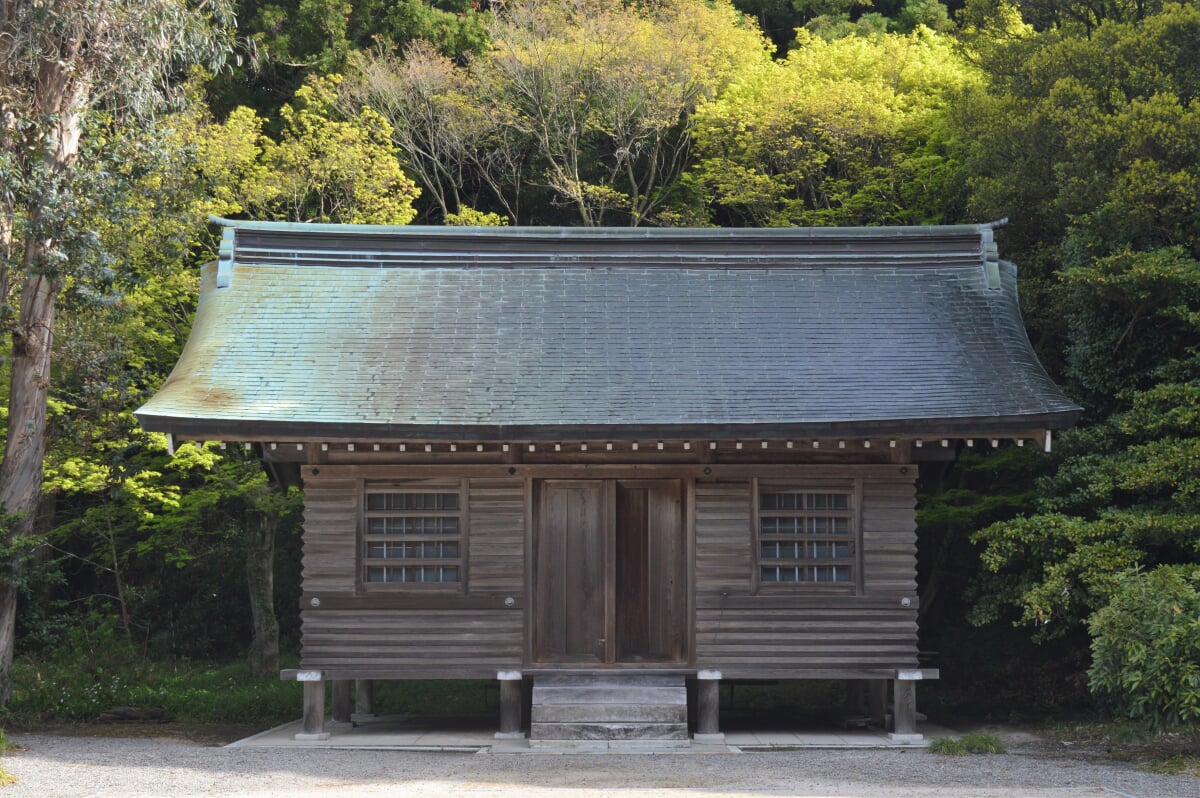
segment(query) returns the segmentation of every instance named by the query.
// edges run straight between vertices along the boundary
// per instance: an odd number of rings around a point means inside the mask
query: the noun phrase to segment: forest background
[[[1150,0],[734,0],[509,0],[240,0],[0,0],[0,319],[13,341],[2,368],[6,440],[0,582],[0,685],[9,718],[85,719],[118,703],[165,703],[169,674],[186,674],[194,690],[229,690],[239,666],[261,677],[258,698],[242,693],[214,713],[268,714],[280,658],[298,650],[299,496],[276,491],[251,452],[188,443],[170,455],[164,437],[140,431],[131,413],[166,377],[188,335],[201,264],[214,257],[218,233],[207,215],[298,221],[445,224],[740,226],[942,224],[1009,219],[998,235],[1002,256],[1019,264],[1025,321],[1042,362],[1086,412],[1050,455],[1014,446],[962,448],[956,461],[922,467],[918,515],[922,650],[934,651],[944,679],[923,696],[944,708],[1009,718],[1101,710],[1170,729],[1200,722],[1200,74],[1200,3]],[[49,63],[85,90],[76,114],[37,102]],[[45,375],[31,373],[29,334],[45,332]],[[49,324],[29,325],[36,308],[50,309]],[[35,477],[24,505],[14,484]]]

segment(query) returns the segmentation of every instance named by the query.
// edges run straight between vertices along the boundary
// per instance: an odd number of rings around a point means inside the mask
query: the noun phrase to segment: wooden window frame
[[[863,591],[862,516],[862,480],[789,480],[756,478],[752,481],[753,499],[753,582],[756,593],[803,593],[860,595]],[[763,544],[781,540],[792,542],[839,542],[844,538],[810,533],[786,534],[763,534],[763,519],[772,517],[801,518],[826,517],[843,517],[848,519],[848,532],[844,539],[853,549],[847,556],[830,563],[820,558],[797,558],[793,561],[782,558],[763,558]],[[805,494],[839,494],[848,496],[848,508],[844,510],[768,510],[762,509],[762,497],[764,493],[783,492]],[[762,578],[762,569],[774,566],[813,567],[827,565],[843,565],[851,569],[851,578],[846,581],[767,581]]]
[[[429,592],[462,594],[467,592],[468,572],[468,543],[469,517],[467,504],[469,496],[467,480],[360,480],[356,550],[356,578],[358,593],[399,592]],[[454,518],[458,521],[456,534],[373,534],[368,530],[372,518]],[[452,494],[456,496],[457,509],[419,509],[369,510],[369,496],[374,494]],[[455,543],[458,547],[456,557],[398,557],[389,561],[366,556],[370,543],[420,544]],[[374,567],[420,568],[425,567],[457,568],[457,581],[372,581],[368,579],[368,569]]]

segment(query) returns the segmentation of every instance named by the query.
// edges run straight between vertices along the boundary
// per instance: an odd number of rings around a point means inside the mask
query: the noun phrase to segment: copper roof
[[[997,259],[989,226],[779,229],[648,229],[375,227],[228,222],[221,258],[203,269],[200,303],[189,341],[168,381],[137,414],[146,429],[209,438],[360,436],[377,439],[544,439],[576,435],[618,438],[718,435],[899,434],[937,431],[981,434],[1069,426],[1078,414],[1036,360],[1019,317],[1014,266]]]

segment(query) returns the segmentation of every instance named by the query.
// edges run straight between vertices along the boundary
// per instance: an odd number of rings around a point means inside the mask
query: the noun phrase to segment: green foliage
[[[453,226],[507,226],[508,220],[504,217],[496,213],[479,211],[468,206],[460,206],[458,212],[447,214],[445,218],[445,224]]]
[[[178,721],[193,723],[242,723],[266,726],[295,718],[303,694],[299,682],[252,676],[245,663],[221,664],[177,658],[162,661],[148,658],[129,643],[113,615],[94,611],[82,617],[60,644],[37,657],[19,658],[13,669],[15,692],[2,717],[7,723],[92,722],[102,712],[120,706],[159,708]],[[457,715],[495,712],[497,696],[489,691],[495,682],[459,681],[380,682],[374,695],[377,712],[431,715]]]
[[[696,114],[697,165],[688,176],[709,195],[720,219],[754,225],[912,224],[955,221],[959,211],[957,189],[965,176],[951,151],[953,134],[945,122],[950,101],[960,92],[980,82],[980,75],[958,57],[949,39],[922,28],[912,34],[841,38],[829,42],[803,31],[785,62],[759,65]]]
[[[128,641],[114,615],[94,610],[80,617],[59,646],[47,650],[39,659],[23,658],[14,664],[15,695],[5,709],[7,720],[20,723],[55,721],[85,722],[93,720],[101,713],[116,706],[159,707],[180,721],[270,724],[293,718],[301,695],[298,683],[252,677],[244,664],[214,666],[182,659],[156,661],[148,658]]]
[[[1195,336],[1200,330],[1200,263],[1181,246],[1135,251],[1124,248],[1110,255],[1088,259],[1086,265],[1072,267],[1061,272],[1068,304],[1070,340],[1068,373],[1079,394],[1087,398],[1093,409],[1113,410],[1164,378],[1171,363],[1179,363],[1196,352]],[[1161,400],[1155,403],[1158,411],[1170,410]],[[1175,400],[1187,401],[1184,396],[1172,395]],[[1193,417],[1190,429],[1197,428]]]
[[[7,721],[26,724],[52,721],[83,722],[94,721],[101,712],[120,706],[160,708],[177,720],[193,723],[240,723],[268,725],[293,719],[301,700],[300,683],[251,676],[246,665],[241,663],[217,666],[181,661],[165,664],[146,662],[112,668],[98,667],[81,670],[79,660],[63,659],[42,662],[18,661],[14,665],[15,694],[6,709]]]
[[[1120,716],[1148,722],[1153,729],[1195,729],[1200,720],[1200,565],[1161,566],[1151,571],[1131,570],[1119,576],[1109,603],[1095,612],[1089,620],[1092,642],[1092,665],[1089,671],[1091,689],[1112,704]]]
[[[1065,457],[1057,473],[1039,482],[1041,513],[987,526],[974,539],[985,546],[981,562],[996,578],[986,580],[973,616],[978,623],[1004,618],[1005,607],[1020,607],[1020,622],[1036,627],[1039,638],[1063,635],[1108,601],[1121,573],[1131,567],[1191,560],[1200,550],[1200,447],[1200,430],[1194,410],[1200,384],[1194,381],[1184,384],[1165,383],[1135,398],[1132,408],[1099,426],[1064,435],[1059,444]]]
[[[490,5],[468,0],[266,0],[244,0],[240,4],[241,33],[247,37],[245,63],[230,75],[220,76],[210,83],[214,111],[222,116],[242,104],[273,120],[284,102],[310,78],[345,72],[355,55],[370,51],[393,54],[417,42],[428,42],[437,52],[462,63],[485,52],[489,42],[486,27]]]
[[[616,216],[634,226],[650,222],[668,200],[687,163],[690,146],[690,119],[699,104],[712,98],[753,65],[767,63],[768,47],[757,30],[747,25],[727,1],[702,3],[686,0],[631,6],[617,0],[580,0],[567,4],[542,0],[527,0],[508,6],[489,29],[494,44],[486,61],[479,62],[480,86],[493,106],[520,134],[534,155],[539,182],[549,188],[554,202],[575,210],[579,224],[599,225]]]
[[[1007,752],[999,740],[993,735],[981,733],[971,733],[959,738],[942,737],[932,740],[927,749],[932,753],[947,756],[960,756],[968,754],[1002,754]]]
[[[1071,641],[1086,630],[1093,636],[1090,687],[1122,714],[1164,726],[1196,717],[1195,654],[1194,565],[1200,549],[1200,240],[1194,207],[1200,164],[1194,144],[1200,95],[1200,9],[1193,4],[1073,7],[1068,3],[1022,6],[1041,31],[1021,25],[1004,5],[972,3],[964,16],[970,49],[989,74],[990,83],[957,109],[954,123],[973,169],[972,204],[979,214],[1012,216],[1015,228],[1006,240],[1014,258],[1026,266],[1026,309],[1044,350],[1066,353],[1060,364],[1071,392],[1085,404],[1085,425],[1057,439],[1058,470],[1037,480],[1037,501],[1025,516],[992,524],[974,535],[985,571],[977,581],[973,620],[982,623],[1008,619],[1032,629],[1035,640]],[[1153,654],[1160,637],[1169,661]]]
[[[366,107],[348,119],[340,119],[336,106],[336,87],[341,78],[337,75],[312,80],[297,90],[293,103],[282,108],[283,131],[278,145],[266,140],[261,158],[269,184],[264,188],[266,209],[278,209],[272,215],[302,221],[384,224],[406,224],[417,214],[411,204],[420,191],[401,170],[391,139],[392,130],[386,119]]]

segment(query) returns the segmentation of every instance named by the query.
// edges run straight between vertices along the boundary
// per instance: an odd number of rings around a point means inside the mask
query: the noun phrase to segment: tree
[[[701,190],[724,223],[759,225],[911,224],[958,221],[962,199],[957,188],[965,178],[948,123],[948,108],[956,94],[981,81],[981,75],[958,57],[950,40],[923,28],[909,35],[852,36],[828,42],[806,31],[798,31],[797,45],[782,63],[765,63],[744,72],[740,80],[697,112],[695,134],[698,158],[687,178]]]
[[[461,207],[479,206],[482,192],[514,221],[519,218],[524,161],[523,146],[505,116],[492,107],[474,75],[437,51],[430,43],[417,41],[407,48],[402,58],[381,50],[355,59],[355,72],[342,86],[341,108],[345,113],[365,107],[387,119],[392,131],[394,144],[443,219],[458,212]]]
[[[580,224],[598,225],[615,216],[634,226],[650,222],[667,201],[690,160],[692,115],[699,104],[713,97],[751,64],[766,61],[770,52],[760,33],[723,0],[710,3],[682,0],[631,6],[617,0],[574,0],[565,4],[548,0],[526,0],[506,6],[489,28],[494,46],[477,70],[484,95],[530,143],[542,181],[558,203],[573,210]]]
[[[283,132],[278,143],[263,139],[262,163],[266,168],[261,176],[267,178],[259,199],[270,217],[304,221],[382,224],[406,224],[416,215],[411,203],[420,192],[400,167],[391,138],[393,132],[387,120],[367,107],[346,119],[338,118],[336,87],[341,76],[314,78],[299,89],[293,101],[282,109]]]
[[[974,617],[982,622],[1010,617],[1042,639],[1078,634],[1121,602],[1135,589],[1125,573],[1194,562],[1200,551],[1200,250],[1194,199],[1200,187],[1200,157],[1193,143],[1200,128],[1200,7],[1169,4],[1136,22],[1102,21],[1086,36],[1058,30],[1037,34],[1028,31],[985,52],[988,61],[1003,65],[993,75],[993,94],[962,115],[961,140],[969,142],[975,207],[1013,216],[1015,258],[1030,265],[1043,284],[1035,322],[1052,317],[1053,344],[1066,350],[1062,367],[1070,392],[1085,404],[1085,424],[1058,440],[1059,469],[1038,483],[1038,502],[1023,516],[989,526],[976,534],[986,569]],[[1116,690],[1120,680],[1107,678],[1092,684]]]
[[[240,0],[239,16],[248,54],[245,63],[210,82],[214,111],[221,117],[242,104],[274,120],[280,108],[308,78],[347,72],[354,57],[363,51],[394,52],[418,41],[426,42],[439,53],[462,64],[485,52],[488,42],[485,26],[491,4],[468,0],[280,0]]]
[[[54,325],[59,296],[66,287],[87,287],[107,264],[93,257],[95,239],[81,211],[88,194],[80,191],[79,144],[92,113],[101,108],[120,116],[149,116],[168,99],[171,74],[190,63],[207,60],[215,66],[222,56],[222,27],[232,22],[229,6],[221,0],[182,3],[177,0],[38,0],[0,0],[0,184],[6,188],[0,198],[0,296],[6,308],[10,290],[20,296],[17,319],[2,318],[12,338],[8,433],[0,478],[0,504],[6,516],[7,552],[12,552],[11,541],[30,536],[41,492],[42,464],[47,442],[46,419]],[[0,580],[0,699],[8,700],[20,564],[9,557]]]

